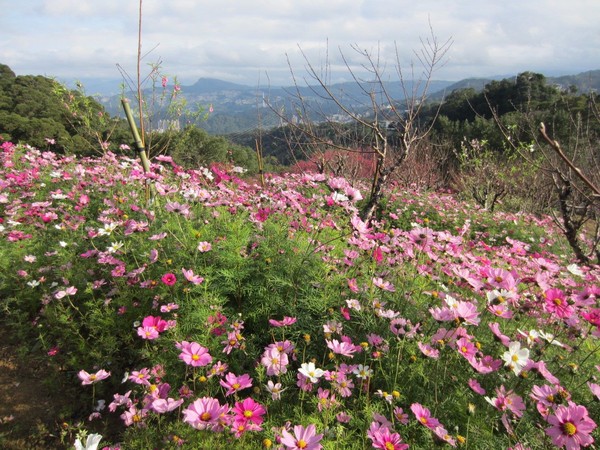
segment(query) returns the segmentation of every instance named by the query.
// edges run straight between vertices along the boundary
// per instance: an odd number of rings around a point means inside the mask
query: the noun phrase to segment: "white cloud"
[[[289,79],[286,54],[296,71],[302,71],[305,65],[298,48],[302,49],[315,66],[324,65],[328,55],[333,68],[343,66],[338,50],[340,46],[350,63],[356,63],[356,55],[349,46],[356,44],[361,48],[381,52],[381,56],[393,65],[396,43],[402,65],[409,64],[414,49],[420,49],[420,39],[429,37],[429,23],[442,43],[451,36],[454,43],[448,54],[449,62],[436,76],[454,79],[516,73],[527,70],[569,73],[598,68],[600,57],[600,28],[596,25],[600,12],[600,3],[596,0],[504,0],[500,3],[469,0],[440,1],[436,0],[303,0],[169,0],[143,0],[143,50],[151,52],[143,63],[163,60],[163,69],[189,83],[201,76],[211,76],[253,84],[268,71],[274,85]],[[7,64],[17,73],[47,74],[66,77],[107,76],[118,78],[117,63],[134,71],[137,48],[138,2],[134,0],[28,0],[13,3],[4,9],[3,32],[0,41],[0,62]]]

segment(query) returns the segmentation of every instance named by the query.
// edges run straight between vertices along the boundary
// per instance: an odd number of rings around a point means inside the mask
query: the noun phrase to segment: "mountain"
[[[578,92],[583,93],[596,92],[600,91],[600,70],[592,70],[575,75],[571,75],[556,77],[547,77],[549,83],[557,85],[566,90],[567,90],[572,86],[577,88]]]
[[[211,106],[214,111],[198,124],[211,134],[228,134],[246,131],[259,127],[268,128],[279,125],[282,121],[279,115],[283,114],[290,118],[302,106],[298,101],[299,96],[305,104],[325,115],[337,115],[343,120],[340,107],[330,100],[324,88],[318,85],[301,85],[288,87],[248,86],[211,78],[200,78],[193,85],[181,86],[180,96],[185,99],[188,108],[194,111],[207,111]],[[330,92],[347,108],[357,112],[368,111],[372,92],[379,103],[388,103],[379,83],[364,81],[359,84],[355,82],[338,83],[329,87]],[[472,88],[479,92],[491,81],[510,77],[499,77],[487,78],[468,78],[456,82],[440,80],[431,80],[429,87],[429,100],[438,102],[443,100],[444,96],[458,89]],[[574,86],[581,94],[600,89],[600,69],[574,75],[555,77],[547,77],[547,82],[567,91]],[[396,102],[402,102],[405,98],[405,93],[418,95],[422,92],[423,84],[407,82],[403,85],[398,81],[384,83],[385,93]],[[120,102],[120,95],[107,95],[105,91],[96,97],[112,115],[123,115]],[[85,86],[87,94],[94,92],[94,88],[102,88],[107,86],[107,81],[101,81]],[[133,100],[134,94],[129,92],[128,96]],[[151,90],[146,90],[146,95],[151,96]],[[158,85],[159,96],[162,88]]]

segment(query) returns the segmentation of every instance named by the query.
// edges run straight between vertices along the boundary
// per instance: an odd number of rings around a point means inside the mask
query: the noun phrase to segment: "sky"
[[[309,64],[328,82],[351,80],[348,68],[366,79],[370,76],[361,67],[369,62],[360,52],[368,53],[386,79],[398,78],[398,66],[404,77],[421,78],[423,54],[436,42],[442,57],[433,74],[432,79],[455,81],[472,77],[511,76],[528,70],[554,76],[600,69],[600,0],[223,0],[142,0],[142,77],[155,65],[170,79],[177,78],[182,85],[192,84],[202,77],[216,78],[247,85],[291,85],[293,75],[298,80],[310,79],[306,69]],[[123,73],[135,79],[138,44],[139,0],[0,0],[0,63],[8,65],[17,75],[42,75],[67,80],[85,80],[90,78],[121,79]]]

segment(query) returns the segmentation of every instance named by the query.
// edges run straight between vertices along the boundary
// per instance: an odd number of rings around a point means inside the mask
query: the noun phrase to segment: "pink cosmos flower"
[[[187,269],[182,268],[182,272],[184,276],[185,279],[189,282],[195,285],[197,285],[201,284],[204,280],[204,278],[198,275],[194,274],[194,273],[192,269],[186,270]]]
[[[155,327],[138,327],[137,331],[138,337],[139,335],[142,339],[151,340],[157,339],[160,336],[158,332]]]
[[[150,386],[150,380],[149,369],[147,368],[143,368],[139,371],[132,371],[128,378],[128,380],[140,385]]]
[[[207,429],[211,430],[219,427],[222,415],[223,417],[228,413],[230,409],[228,405],[221,405],[218,400],[210,397],[204,397],[194,401],[189,407],[183,410],[183,422],[189,423],[193,427],[199,430],[203,430]]]
[[[235,416],[234,421],[238,422],[242,422],[245,424],[249,423],[253,423],[256,425],[261,425],[264,420],[263,416],[266,412],[265,408],[261,404],[256,402],[252,398],[247,398],[241,402],[237,402],[233,408],[233,412]]]
[[[280,352],[277,347],[270,347],[265,350],[261,359],[261,363],[266,369],[266,374],[270,376],[274,375],[279,377],[279,375],[287,372],[287,366],[289,362],[287,354]]]
[[[275,327],[279,327],[288,326],[293,324],[298,320],[295,318],[287,316],[286,316],[281,320],[269,319],[269,324]]]
[[[480,374],[488,374],[497,371],[502,365],[502,361],[495,359],[489,355],[485,355],[480,358],[476,356],[476,357],[468,360],[469,364]]]
[[[231,372],[230,372],[225,375],[225,380],[220,380],[220,385],[227,389],[225,395],[228,396],[250,387],[252,386],[252,378],[247,374],[245,374],[238,376]]]
[[[554,314],[560,318],[566,318],[570,317],[573,313],[573,308],[569,304],[563,291],[557,288],[553,288],[545,291],[544,293],[546,310],[550,313]]]
[[[417,344],[418,347],[423,354],[429,358],[438,359],[440,354],[439,350],[434,348],[430,345],[429,344],[425,344],[419,341]]]
[[[335,339],[331,340],[326,340],[327,347],[333,351],[334,353],[339,354],[344,356],[353,357],[356,350],[356,347],[352,344],[345,341],[341,342]]]
[[[492,287],[499,289],[504,289],[507,291],[512,291],[516,289],[517,283],[512,273],[507,271],[503,269],[489,269],[487,276],[487,281]]]
[[[596,308],[597,309],[591,309],[587,312],[582,313],[582,317],[586,320],[591,324],[595,326],[600,327],[600,309]]]
[[[592,393],[596,398],[598,400],[600,400],[600,385],[595,383],[589,382],[587,382],[587,385]]]
[[[480,395],[485,395],[486,393],[485,389],[480,385],[478,381],[474,379],[470,379],[468,382],[469,387],[476,393]]]
[[[164,320],[158,316],[146,316],[142,322],[142,327],[150,327],[155,328],[158,333],[162,332],[168,329],[169,325],[167,321]]]
[[[499,328],[500,326],[499,324],[495,322],[496,323],[489,323],[488,325],[490,329],[494,335],[504,346],[508,347],[510,343],[510,338],[502,333]]]
[[[161,281],[166,285],[168,286],[172,286],[176,283],[177,279],[175,275],[172,273],[166,273],[161,277]]]
[[[554,445],[558,447],[565,446],[567,450],[576,450],[590,445],[595,441],[591,435],[597,424],[589,417],[587,409],[583,406],[571,403],[567,406],[561,405],[557,407],[555,414],[548,417],[547,421],[552,426],[545,430],[547,435],[551,437]]]
[[[172,411],[176,409],[183,403],[184,399],[175,400],[172,398],[168,398],[164,399],[160,398],[152,401],[151,405],[151,409],[157,413],[162,414]]]
[[[384,426],[377,422],[372,422],[368,431],[367,432],[367,436],[372,442],[372,447],[377,449],[388,450],[405,450],[410,447],[406,444],[402,443],[402,439],[398,433],[392,433],[388,427]]]
[[[395,292],[395,288],[390,282],[386,281],[379,277],[377,277],[372,279],[373,285],[383,290],[391,292]]]
[[[212,248],[212,247],[211,243],[207,242],[200,242],[197,247],[198,251],[203,252],[207,252],[211,250]]]
[[[559,396],[559,390],[557,386],[541,385],[542,386],[534,385],[529,396],[536,402],[536,407],[538,411],[542,416],[547,417],[556,406],[558,402],[561,398]]]
[[[413,403],[410,408],[413,413],[419,422],[426,427],[432,430],[441,425],[439,421],[435,418],[431,416],[430,410],[417,403]]]
[[[137,409],[135,405],[131,405],[127,411],[120,415],[120,417],[123,421],[126,426],[130,426],[134,425],[142,428],[145,424],[144,419],[148,412],[147,410],[143,409]]]
[[[182,341],[181,343],[176,343],[176,347],[181,350],[179,357],[179,359],[183,360],[187,365],[194,367],[199,367],[209,365],[212,361],[212,356],[208,353],[208,349],[195,342]]]
[[[324,434],[316,434],[316,429],[314,424],[310,424],[306,428],[300,425],[294,426],[294,433],[293,435],[286,430],[282,431],[281,443],[289,450],[318,450],[322,449],[322,445],[319,444]]]
[[[450,435],[444,426],[440,425],[433,429],[434,434],[441,440],[446,442],[453,447],[456,447],[456,439],[455,439],[451,436]]]
[[[465,338],[461,338],[456,341],[456,346],[459,353],[463,357],[468,360],[472,360],[477,352],[477,349],[473,343],[469,340]]]
[[[111,373],[104,370],[105,369],[101,369],[92,375],[84,370],[79,371],[78,374],[79,379],[82,381],[82,385],[88,385],[96,383],[100,381],[109,377]]]
[[[408,416],[401,407],[395,407],[393,412],[396,420],[397,421],[403,425],[407,425],[409,421],[409,417]]]
[[[497,395],[495,398],[484,397],[486,401],[500,411],[510,411],[517,417],[521,417],[526,408],[522,398],[513,392],[512,390],[506,391],[503,385],[501,386],[495,390]]]

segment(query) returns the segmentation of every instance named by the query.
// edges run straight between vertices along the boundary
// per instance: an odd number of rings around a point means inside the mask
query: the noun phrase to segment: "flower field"
[[[414,191],[398,187],[389,191],[375,220],[366,225],[358,215],[367,187],[321,174],[268,175],[265,187],[220,167],[184,170],[167,157],[157,157],[147,175],[135,159],[108,154],[97,158],[66,157],[4,142],[0,186],[0,296],[4,323],[21,346],[22,357],[46,370],[48,385],[59,395],[70,395],[70,409],[57,419],[56,444],[69,448],[145,449],[156,448],[213,449],[429,449],[433,448],[508,449],[595,448],[600,437],[600,268],[576,265],[551,219],[483,211],[447,193]]]

